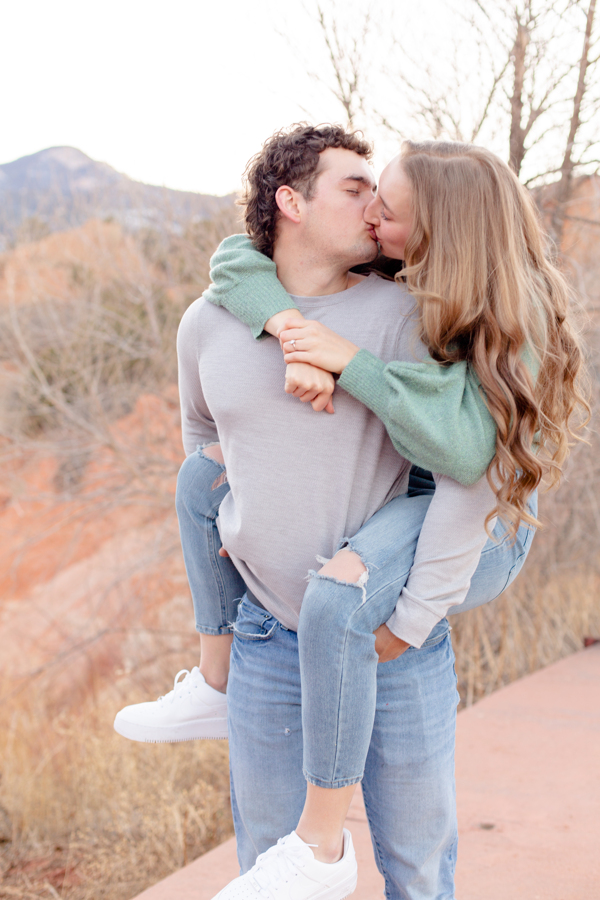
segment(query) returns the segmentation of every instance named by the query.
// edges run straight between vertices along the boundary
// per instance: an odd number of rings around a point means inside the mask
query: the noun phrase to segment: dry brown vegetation
[[[112,718],[122,705],[165,693],[176,670],[195,664],[197,647],[173,507],[175,476],[182,457],[175,378],[175,331],[183,309],[207,284],[209,255],[221,237],[239,229],[232,213],[176,236],[149,232],[134,239],[113,223],[89,223],[81,229],[17,248],[0,260],[0,455],[4,476],[0,501],[0,897],[125,900],[221,840],[231,831],[225,743],[213,742],[171,745],[136,745],[113,734]],[[463,702],[470,703],[500,686],[583,646],[584,636],[600,636],[599,509],[595,498],[600,479],[597,437],[592,430],[589,445],[579,445],[571,458],[566,485],[558,493],[541,498],[541,515],[547,526],[536,538],[528,565],[511,590],[491,607],[455,618],[453,633]],[[592,179],[573,209],[566,237],[572,274],[587,301],[589,345],[597,352],[598,260],[596,233],[585,221],[599,219],[598,182]]]
[[[82,710],[51,714],[38,693],[14,708],[9,718],[4,715],[0,744],[2,756],[2,808],[0,823],[2,845],[0,897],[53,897],[126,900],[227,837],[231,829],[226,742],[194,742],[176,745],[140,745],[120,739],[112,730],[113,711],[123,699],[114,694],[87,702]]]
[[[174,480],[182,457],[176,385],[175,332],[183,310],[207,285],[209,255],[222,237],[239,229],[234,209],[211,223],[197,223],[178,236],[147,232],[134,240],[113,223],[91,222],[79,229],[18,247],[0,261],[0,350],[2,371],[0,403],[0,451],[3,479],[0,501],[0,622],[0,897],[128,898],[214,845],[231,831],[226,743],[220,742],[149,746],[129,742],[114,734],[111,722],[120,706],[165,693],[176,670],[197,662],[197,644],[173,508]]]

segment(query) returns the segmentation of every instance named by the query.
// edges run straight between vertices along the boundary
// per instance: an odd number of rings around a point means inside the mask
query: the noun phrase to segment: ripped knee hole
[[[318,575],[325,577],[331,577],[338,580],[356,584],[361,586],[365,583],[367,575],[367,569],[358,554],[348,548],[343,548],[319,570]]]

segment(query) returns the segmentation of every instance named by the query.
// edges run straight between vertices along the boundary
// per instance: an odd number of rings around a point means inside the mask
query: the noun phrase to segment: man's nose
[[[372,198],[367,205],[364,212],[364,220],[368,223],[374,225],[378,224],[379,218],[376,212],[376,198]]]

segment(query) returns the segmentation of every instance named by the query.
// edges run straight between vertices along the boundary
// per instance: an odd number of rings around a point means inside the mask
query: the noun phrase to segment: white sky
[[[340,107],[323,87],[318,88],[278,30],[287,32],[316,69],[324,71],[327,67],[321,40],[299,0],[126,0],[4,0],[0,46],[0,83],[2,87],[2,126],[0,137],[1,164],[51,146],[72,145],[135,179],[168,187],[220,194],[237,189],[245,163],[272,131],[300,119],[343,121]],[[411,9],[406,0],[379,0],[382,6]],[[443,0],[424,0],[420,7],[443,11]],[[352,0],[343,5],[351,21]]]
[[[0,164],[54,145],[71,145],[139,181],[219,195],[238,189],[244,165],[273,131],[301,119],[345,122],[341,106],[326,88],[309,77],[307,68],[329,78],[330,72],[322,35],[306,9],[315,9],[315,0],[53,0],[4,0],[0,25],[0,73],[1,97]],[[459,104],[462,118],[475,114],[484,79],[481,66],[491,71],[487,58],[478,61],[462,17],[475,6],[465,0],[350,0],[337,0],[339,28],[355,34],[370,4],[377,25],[364,50],[369,95],[401,130],[408,97],[397,74],[408,69],[411,79],[426,84],[428,69],[438,70],[438,83],[447,84],[443,60],[453,53],[454,66],[463,73]],[[492,119],[477,139],[505,157],[507,150],[506,123]],[[380,133],[366,136],[377,141],[376,170],[396,152],[401,138]],[[536,158],[559,147],[550,135],[541,149],[530,154],[527,164],[535,174],[545,168]],[[565,46],[559,54],[568,58],[572,40],[565,21]],[[416,133],[409,123],[404,137],[421,138],[433,135]],[[557,109],[558,121],[567,122],[567,107]],[[392,36],[404,44],[404,54],[393,45]],[[327,10],[333,0],[320,0]]]

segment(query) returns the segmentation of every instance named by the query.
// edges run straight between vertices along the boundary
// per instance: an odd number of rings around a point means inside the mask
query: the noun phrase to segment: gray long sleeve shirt
[[[179,377],[184,448],[187,454],[210,441],[221,441],[231,490],[220,505],[219,526],[222,541],[249,588],[283,625],[296,631],[307,571],[316,566],[316,557],[332,557],[342,537],[353,535],[384,503],[406,491],[410,463],[395,451],[382,423],[366,406],[339,388],[335,394],[335,415],[316,412],[283,391],[285,365],[277,340],[255,342],[249,329],[225,310],[198,299],[185,312],[178,334]],[[466,488],[444,476],[436,476],[437,491],[423,526],[413,569],[388,625],[396,635],[419,647],[437,621],[464,599],[486,538],[483,520],[495,503],[486,479]],[[318,320],[388,363],[394,360],[418,361],[427,354],[417,335],[414,300],[404,288],[373,275],[348,290],[327,297],[293,298],[304,315]]]

